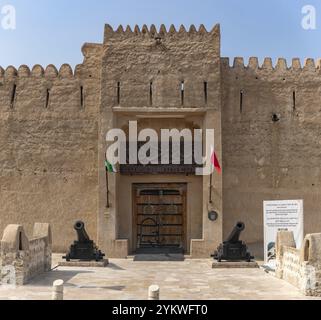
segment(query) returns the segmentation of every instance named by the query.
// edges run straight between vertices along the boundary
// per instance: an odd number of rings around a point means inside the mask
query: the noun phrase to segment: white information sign
[[[304,238],[303,200],[287,200],[283,201],[279,200],[277,201],[264,201],[264,247],[265,263],[269,264],[271,267],[275,267],[275,244],[278,231],[293,231],[297,247],[299,249],[302,245]]]

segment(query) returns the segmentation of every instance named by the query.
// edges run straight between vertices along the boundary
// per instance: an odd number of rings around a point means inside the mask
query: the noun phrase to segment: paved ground
[[[0,299],[33,299],[42,300],[51,299],[51,286],[54,280],[61,279],[65,281],[65,299],[78,299],[82,300],[93,299],[100,300],[123,299],[146,299],[148,287],[153,284],[158,284],[161,289],[161,299],[176,299],[181,300],[190,299],[194,300],[205,299],[244,299],[248,300],[255,299],[265,300],[306,299],[297,289],[285,282],[277,279],[260,269],[236,269],[214,270],[211,267],[212,260],[195,260],[154,262],[146,261],[135,261],[130,260],[112,260],[107,268],[60,268],[35,278],[29,285],[15,289],[0,288]],[[61,256],[54,256],[56,261]]]

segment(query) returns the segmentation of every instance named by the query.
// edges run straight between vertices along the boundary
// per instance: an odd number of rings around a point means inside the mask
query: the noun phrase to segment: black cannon
[[[78,241],[75,241],[73,245],[71,245],[70,249],[66,256],[62,257],[68,261],[72,260],[91,261],[100,261],[104,259],[105,254],[102,253],[95,244],[89,237],[85,229],[85,225],[83,221],[79,221],[75,223],[74,228],[77,231]]]
[[[236,262],[241,261],[252,262],[250,261],[255,258],[248,252],[248,248],[244,242],[239,240],[241,234],[245,229],[245,224],[242,222],[238,222],[231,233],[229,237],[219,246],[217,250],[212,257],[219,262],[224,261]]]

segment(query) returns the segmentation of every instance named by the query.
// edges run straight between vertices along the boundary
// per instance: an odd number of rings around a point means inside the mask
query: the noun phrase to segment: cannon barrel
[[[85,229],[85,223],[82,221],[77,221],[74,225],[74,230],[77,232],[78,240],[73,243],[70,247],[69,252],[63,257],[67,262],[72,260],[87,261],[100,261],[104,259],[105,254],[100,251],[96,245],[93,240],[91,240],[87,233]]]
[[[229,236],[226,242],[233,243],[235,243],[239,241],[240,236],[241,232],[245,229],[245,224],[242,222],[238,222]]]
[[[75,229],[77,233],[78,239],[79,242],[82,243],[90,241],[90,239],[85,229],[85,225],[84,222],[80,221],[77,221],[74,226],[74,230]]]

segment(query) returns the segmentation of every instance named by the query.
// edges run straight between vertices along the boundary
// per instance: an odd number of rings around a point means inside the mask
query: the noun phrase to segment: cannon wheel
[[[95,257],[95,261],[98,262],[100,261],[100,256],[99,252],[96,252]]]

